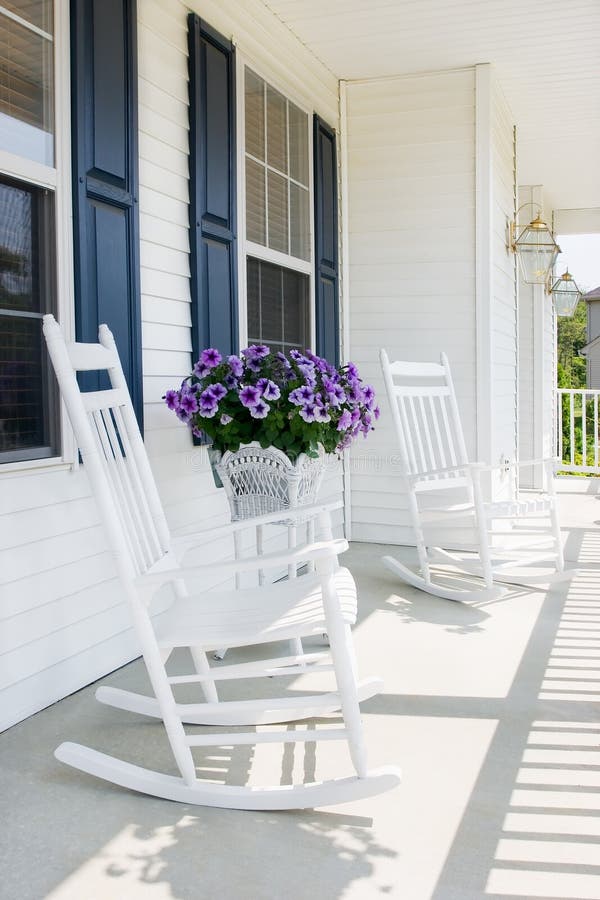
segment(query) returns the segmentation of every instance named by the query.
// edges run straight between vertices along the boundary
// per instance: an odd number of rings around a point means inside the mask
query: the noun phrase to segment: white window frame
[[[55,312],[68,341],[73,340],[75,332],[73,254],[72,221],[70,87],[70,21],[69,0],[54,0],[54,164],[53,168],[0,149],[0,173],[27,183],[53,191],[55,216],[56,293]],[[68,425],[62,404],[60,405],[58,430],[62,454],[57,456],[10,462],[0,463],[0,476],[48,468],[67,468],[77,464],[76,448],[72,431]],[[7,10],[9,17],[22,23],[21,18]],[[32,30],[40,34],[40,29],[25,23]]]
[[[307,275],[309,279],[308,290],[309,319],[308,326],[308,342],[310,347],[315,348],[316,334],[315,259],[314,244],[314,173],[313,150],[313,111],[307,97],[301,97],[292,89],[271,73],[264,70],[261,65],[245,55],[236,46],[236,74],[237,196],[238,323],[240,347],[245,347],[248,341],[247,274],[247,260],[248,256]],[[245,95],[245,71],[247,67],[307,115],[309,218],[309,260],[303,260],[250,241],[246,237],[246,174]]]

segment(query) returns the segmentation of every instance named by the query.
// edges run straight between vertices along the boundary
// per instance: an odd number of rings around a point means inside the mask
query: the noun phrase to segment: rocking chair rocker
[[[565,571],[556,498],[553,481],[555,459],[537,459],[492,466],[469,462],[448,360],[445,354],[441,353],[440,364],[397,361],[390,363],[386,351],[381,349],[380,358],[399,449],[401,468],[421,571],[416,572],[390,555],[383,558],[384,565],[404,581],[428,593],[451,600],[492,600],[507,593],[507,589],[496,582],[524,585],[546,584],[569,579],[578,573],[574,570]],[[475,543],[465,547],[465,552],[451,552],[433,544],[430,529],[450,527],[461,520],[468,523],[475,534]],[[544,465],[546,493],[527,498],[517,493],[514,475],[516,467]],[[509,477],[509,500],[494,502],[484,502],[481,481],[483,473],[495,471]],[[530,566],[549,565],[550,571],[533,571]],[[447,567],[443,574],[432,569],[435,564]],[[483,586],[472,577],[483,579]]]
[[[130,611],[154,694],[153,698],[108,686],[100,687],[95,695],[100,702],[162,720],[180,776],[158,773],[73,743],[62,743],[55,752],[57,759],[93,775],[139,792],[186,803],[238,809],[296,809],[341,803],[378,794],[399,784],[399,770],[389,767],[368,771],[358,702],[376,694],[382,685],[377,678],[356,682],[350,628],[356,617],[356,589],[349,571],[338,566],[337,556],[347,548],[346,541],[332,539],[329,507],[301,508],[302,522],[312,515],[320,530],[318,542],[280,552],[193,567],[182,564],[184,553],[220,536],[236,536],[243,528],[273,524],[282,518],[280,512],[177,539],[170,536],[111,332],[101,324],[98,344],[66,344],[59,326],[49,314],[42,324],[47,345]],[[265,742],[317,742],[321,740],[346,740],[356,775],[318,782],[257,787],[216,784],[198,779],[192,748],[255,745]],[[337,686],[333,692],[304,696],[294,694],[275,699],[218,700],[216,684],[221,680],[293,675],[333,670]],[[329,635],[330,653],[309,653],[217,667],[208,665],[206,651],[222,646],[237,647],[323,634]],[[296,576],[277,583],[248,588],[192,593],[189,582],[191,576],[232,578],[242,572],[284,571],[292,567]],[[183,725],[260,726],[326,715],[341,711],[344,727],[308,727],[303,730],[187,733]],[[80,393],[76,371],[107,370],[112,387],[94,392]],[[170,676],[165,665],[174,647],[190,649],[195,671],[187,675]],[[175,692],[181,684],[198,685],[203,696],[193,703],[177,702]],[[159,611],[150,606],[160,588]],[[163,598],[167,585],[171,593],[168,605]],[[296,569],[308,563],[306,575]]]

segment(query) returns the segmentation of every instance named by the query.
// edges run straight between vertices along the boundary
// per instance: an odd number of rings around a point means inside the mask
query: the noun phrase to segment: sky
[[[556,235],[556,240],[562,251],[558,258],[555,268],[556,275],[562,275],[567,267],[579,288],[584,293],[600,285],[600,234],[583,234],[581,235]]]

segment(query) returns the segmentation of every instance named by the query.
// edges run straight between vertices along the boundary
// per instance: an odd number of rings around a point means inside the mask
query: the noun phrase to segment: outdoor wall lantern
[[[554,280],[550,279],[548,283],[548,292],[552,295],[557,316],[569,317],[573,315],[582,294],[571,274],[566,269],[562,276]]]
[[[524,227],[518,224],[518,214],[523,207],[529,205],[537,206],[537,204],[525,203],[518,209],[514,221],[510,223],[509,234],[509,249],[517,254],[523,280],[529,284],[546,284],[560,250],[548,226],[540,217],[540,213]]]

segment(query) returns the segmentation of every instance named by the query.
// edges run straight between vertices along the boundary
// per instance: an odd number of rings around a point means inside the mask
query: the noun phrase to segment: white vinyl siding
[[[475,448],[475,222],[474,69],[454,71],[347,85],[348,201],[350,318],[350,354],[366,380],[374,385],[383,411],[374,433],[352,450],[352,535],[355,540],[408,543],[413,540],[399,483],[392,426],[378,361],[378,349],[385,346],[391,358],[438,361],[441,350],[448,354],[453,371],[470,453]]]
[[[2,474],[0,524],[0,729],[5,728],[119,666],[139,653],[129,625],[128,612],[121,599],[83,467]],[[165,406],[161,396],[191,370],[188,208],[189,197],[188,146],[187,5],[165,0],[138,0],[141,275],[145,440],[171,527],[195,524],[204,529],[229,518],[225,497],[214,486],[204,450],[193,448],[188,431]],[[192,9],[223,34],[234,37],[247,58],[291,94],[304,93],[316,111],[337,127],[337,81],[258,0],[243,5],[209,2],[194,3]],[[341,497],[342,482],[339,464],[326,477],[322,496]],[[221,548],[208,546],[212,559]]]

